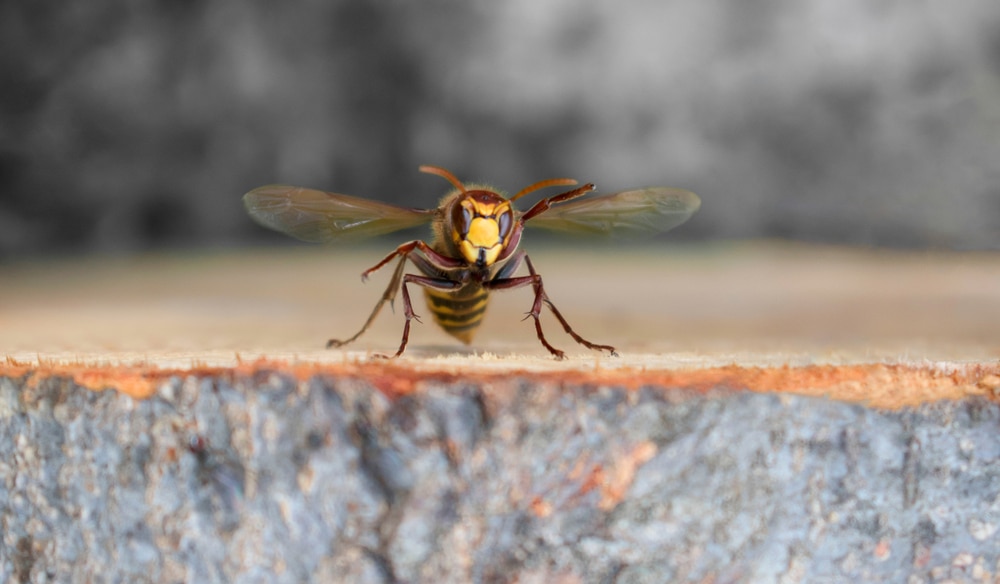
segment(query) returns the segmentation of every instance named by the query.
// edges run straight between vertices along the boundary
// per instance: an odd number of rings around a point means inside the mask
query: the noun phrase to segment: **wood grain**
[[[359,273],[382,257],[384,249],[362,246],[343,253],[320,247],[43,262],[0,267],[0,375],[70,375],[92,389],[111,387],[138,396],[147,395],[167,376],[200,372],[245,372],[255,368],[282,366],[301,375],[322,371],[383,380],[387,391],[411,391],[429,377],[522,375],[629,386],[718,387],[819,395],[891,408],[970,395],[996,396],[1000,381],[1000,258],[993,254],[911,253],[758,243],[664,248],[540,249],[531,253],[552,299],[580,333],[593,341],[615,345],[622,355],[616,359],[578,347],[550,317],[542,321],[552,344],[568,352],[568,360],[554,361],[538,344],[530,321],[521,320],[531,301],[529,290],[496,294],[473,345],[461,346],[434,326],[416,292],[415,311],[428,317],[414,327],[405,357],[389,363],[369,360],[371,352],[391,352],[398,344],[403,311],[385,311],[370,331],[348,350],[323,350],[327,338],[352,334],[362,323],[390,277],[386,271],[361,284]]]

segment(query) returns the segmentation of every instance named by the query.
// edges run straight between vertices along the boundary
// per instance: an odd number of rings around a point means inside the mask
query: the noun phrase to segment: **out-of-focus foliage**
[[[301,4],[165,2],[144,0],[123,4],[98,1],[0,3],[0,257],[63,249],[138,249],[163,245],[231,244],[261,235],[241,210],[240,195],[261,183],[290,183],[418,206],[432,206],[447,184],[415,172],[420,162],[447,166],[465,180],[482,180],[511,191],[542,178],[567,175],[597,183],[603,192],[658,183],[694,190],[704,199],[700,213],[674,236],[691,238],[782,237],[851,243],[976,248],[1000,248],[1000,4],[990,0],[949,3],[890,3],[859,0],[674,1],[642,0],[517,0],[496,3],[402,2],[355,0]]]

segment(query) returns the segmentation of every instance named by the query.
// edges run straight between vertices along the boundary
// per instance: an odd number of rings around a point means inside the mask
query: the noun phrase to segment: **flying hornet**
[[[453,187],[434,209],[406,208],[352,196],[293,186],[267,185],[248,192],[242,199],[249,214],[260,224],[307,242],[339,242],[383,234],[430,223],[434,236],[430,243],[418,239],[402,244],[361,275],[363,282],[373,273],[398,258],[390,282],[359,332],[344,340],[331,339],[326,347],[340,347],[355,341],[369,328],[386,302],[392,303],[401,288],[405,321],[400,346],[391,359],[400,356],[407,346],[411,320],[421,321],[414,312],[408,286],[422,286],[429,311],[444,331],[468,345],[481,323],[492,291],[531,286],[535,296],[528,315],[533,319],[538,340],[557,359],[565,358],[564,352],[550,345],[543,332],[539,317],[544,303],[574,341],[588,348],[617,355],[613,346],[594,343],[577,334],[546,294],[542,279],[525,251],[518,249],[525,225],[561,232],[596,235],[664,232],[685,222],[700,207],[700,199],[689,191],[666,187],[649,187],[600,196],[583,196],[597,188],[591,182],[578,187],[576,179],[558,178],[537,182],[509,197],[487,185],[464,184],[445,168],[423,165],[419,170],[448,180]],[[539,201],[525,211],[514,209],[513,202],[539,189],[560,186],[576,187]],[[406,273],[407,259],[419,273]],[[527,267],[528,275],[515,275],[522,264]]]

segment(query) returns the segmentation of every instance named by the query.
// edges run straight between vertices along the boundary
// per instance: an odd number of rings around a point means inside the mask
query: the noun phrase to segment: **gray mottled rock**
[[[64,380],[0,379],[0,582],[660,582],[664,581],[877,582],[987,581],[997,575],[1000,543],[1000,408],[976,401],[929,405],[916,411],[884,412],[859,406],[794,396],[721,392],[702,395],[662,387],[631,391],[607,387],[533,386],[518,379],[488,386],[426,384],[418,393],[391,400],[359,380],[317,377],[302,383],[279,372],[261,371],[251,378],[173,378],[149,401],[136,401],[111,391],[93,393]]]

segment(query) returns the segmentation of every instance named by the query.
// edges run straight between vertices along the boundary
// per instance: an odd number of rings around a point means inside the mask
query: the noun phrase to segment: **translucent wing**
[[[405,208],[361,198],[299,187],[279,185],[267,185],[255,189],[244,195],[243,200],[246,210],[258,223],[302,240],[312,242],[326,242],[352,240],[383,234],[427,223],[433,219],[435,211],[431,210]]]
[[[588,235],[608,235],[621,236],[650,235],[667,231],[683,223],[700,208],[700,198],[693,193],[685,190],[667,187],[649,187],[600,196],[586,197],[556,205],[528,221],[527,225],[563,232]]]

